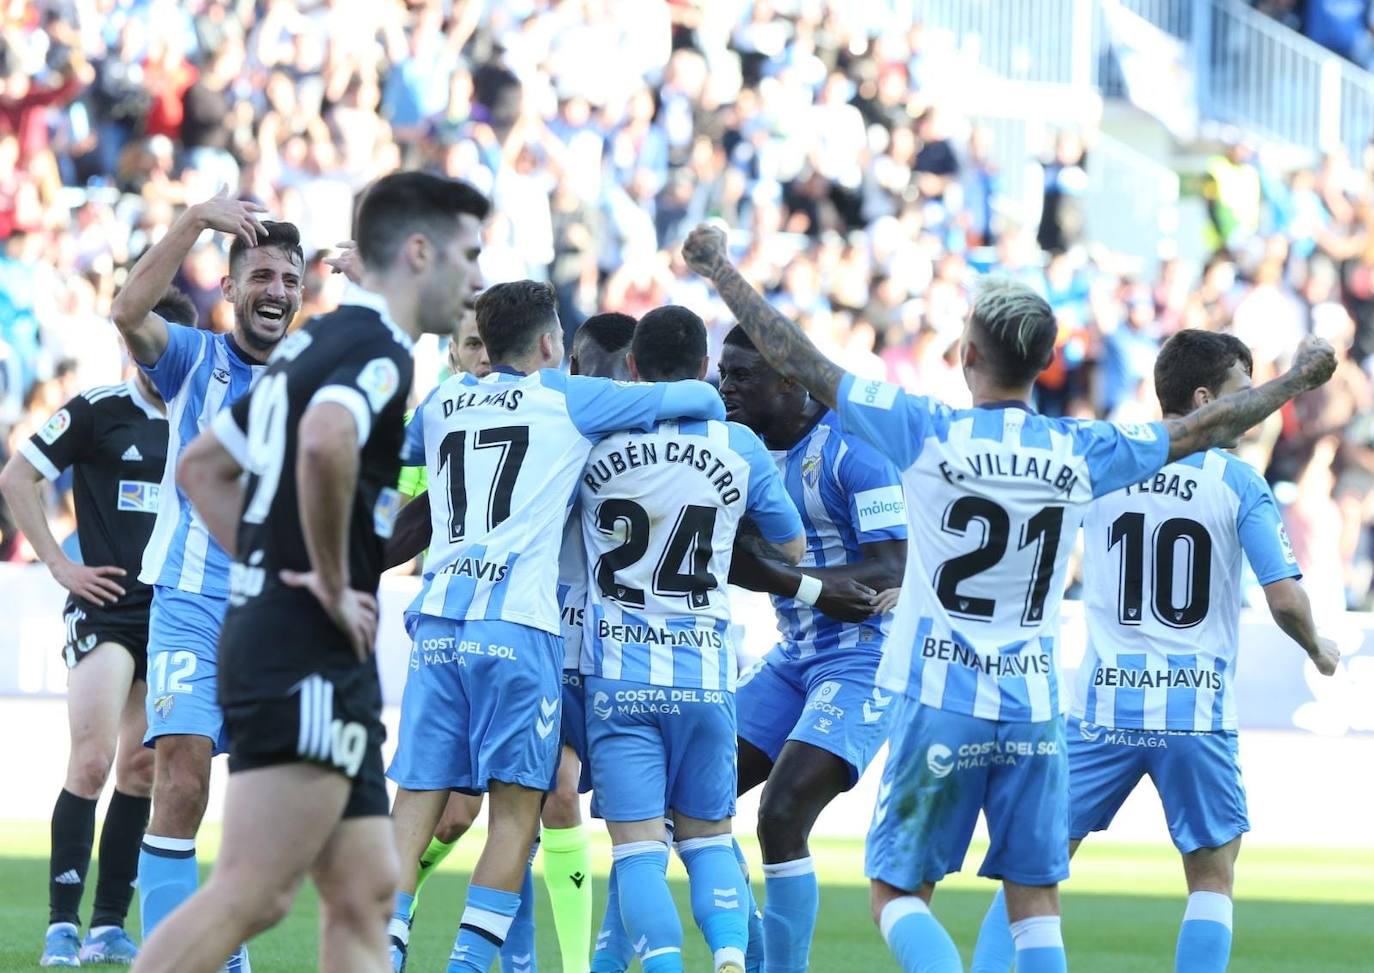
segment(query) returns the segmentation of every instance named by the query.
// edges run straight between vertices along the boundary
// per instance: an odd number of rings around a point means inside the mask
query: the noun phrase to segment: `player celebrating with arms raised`
[[[1268,484],[1244,462],[1217,449],[1180,458],[1153,477],[1097,500],[1085,519],[1085,603],[1089,638],[1068,725],[1071,856],[1088,832],[1104,830],[1144,774],[1150,776],[1159,792],[1172,839],[1182,856],[1189,897],[1176,948],[1177,973],[1223,973],[1230,957],[1233,869],[1249,822],[1238,760],[1236,707],[1232,683],[1237,663],[1242,551],[1263,588],[1273,620],[1305,650],[1320,673],[1331,676],[1340,658],[1334,644],[1318,638],[1298,567]],[[1156,360],[1153,380],[1165,419],[1181,418],[1226,394],[1249,388],[1252,361],[1249,349],[1233,336],[1188,328],[1167,340]],[[985,921],[974,957],[974,973],[1006,973],[1014,959],[1003,897],[999,893]]]
[[[1052,359],[1057,328],[1049,305],[1023,285],[994,278],[983,283],[965,329],[960,356],[975,407],[957,411],[884,382],[861,382],[824,357],[794,324],[773,310],[729,262],[723,231],[702,225],[689,236],[682,252],[691,267],[712,281],[766,360],[840,413],[843,428],[867,440],[901,469],[907,494],[922,501],[907,508],[911,542],[902,593],[877,679],[882,691],[896,693],[891,744],[868,841],[866,871],[871,881],[873,916],[904,971],[958,971],[962,966],[956,947],[928,908],[936,882],[960,867],[980,810],[987,816],[991,847],[979,873],[1003,881],[1019,973],[1052,973],[1066,969],[1059,917],[1058,885],[1068,874],[1068,787],[1057,665],[1058,616],[1069,555],[1082,508],[1094,498],[1151,476],[1168,462],[1231,440],[1299,393],[1324,383],[1335,369],[1334,353],[1326,343],[1310,337],[1299,347],[1291,372],[1263,386],[1221,398],[1187,416],[1140,427],[1047,418],[1028,409],[1034,379]]]
[[[233,595],[220,644],[225,662],[220,687],[231,747],[223,847],[210,882],[162,926],[145,946],[136,970],[210,973],[238,943],[280,922],[308,872],[322,898],[320,969],[380,972],[388,969],[386,923],[398,869],[389,823],[381,754],[381,693],[373,654],[377,585],[399,498],[396,489],[415,336],[449,331],[479,287],[480,224],[489,206],[468,184],[414,171],[385,176],[366,191],[356,216],[364,289],[353,289],[338,310],[313,320],[287,340],[251,397],[240,401],[188,450],[178,475],[207,525],[235,555]]]

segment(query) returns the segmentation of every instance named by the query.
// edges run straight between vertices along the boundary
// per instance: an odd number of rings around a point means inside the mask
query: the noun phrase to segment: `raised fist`
[[[699,224],[688,236],[683,245],[682,252],[686,264],[695,272],[709,279],[727,260],[727,242],[725,232],[719,227],[707,224]]]
[[[1289,372],[1299,377],[1306,389],[1317,388],[1329,380],[1334,372],[1337,362],[1333,348],[1326,340],[1309,334],[1302,340],[1296,352]]]

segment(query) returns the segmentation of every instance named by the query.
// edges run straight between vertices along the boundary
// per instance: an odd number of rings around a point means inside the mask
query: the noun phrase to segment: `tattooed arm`
[[[1308,336],[1300,343],[1288,373],[1258,387],[1223,396],[1185,416],[1167,419],[1165,423],[1170,439],[1169,460],[1173,461],[1196,452],[1235,442],[1246,431],[1301,393],[1323,385],[1334,372],[1336,361],[1331,345],[1319,338]]]
[[[781,374],[798,382],[815,398],[831,408],[835,407],[841,380],[846,372],[822,354],[797,326],[774,309],[750,284],[729,261],[726,250],[726,238],[723,230],[703,224],[692,231],[683,245],[683,256],[689,267],[712,283],[765,360]]]

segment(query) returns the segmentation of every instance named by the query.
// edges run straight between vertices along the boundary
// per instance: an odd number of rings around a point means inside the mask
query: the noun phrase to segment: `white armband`
[[[794,597],[795,600],[814,607],[821,594],[823,586],[820,579],[803,573]]]

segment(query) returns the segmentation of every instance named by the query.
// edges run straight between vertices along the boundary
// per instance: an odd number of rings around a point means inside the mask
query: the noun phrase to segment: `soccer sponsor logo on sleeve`
[[[392,537],[395,521],[401,507],[401,498],[398,490],[391,488],[383,488],[379,493],[373,512],[373,521],[374,531],[379,538],[388,539]]]
[[[849,401],[858,405],[887,410],[891,409],[894,403],[898,389],[896,385],[875,380],[866,382],[853,382],[849,396]]]
[[[71,424],[71,414],[65,407],[53,415],[38,433],[39,438],[46,444],[51,445],[67,431]]]
[[[1285,563],[1292,565],[1297,565],[1297,559],[1292,544],[1291,540],[1285,529],[1284,525],[1281,523],[1276,526],[1276,531],[1281,553]]]
[[[942,744],[932,744],[927,750],[926,757],[927,768],[932,776],[938,779],[946,777],[953,771],[955,763],[952,751]]]
[[[390,358],[382,357],[368,362],[360,371],[357,380],[357,386],[366,396],[373,413],[379,413],[395,393],[399,385],[399,373],[396,365]]]
[[[1120,433],[1123,437],[1140,442],[1148,443],[1155,442],[1158,438],[1154,425],[1147,423],[1131,423],[1117,422],[1112,424]]]
[[[903,492],[900,484],[858,492],[854,497],[855,508],[858,516],[858,527],[861,532],[867,532],[898,527],[904,525],[906,520],[906,508]]]

